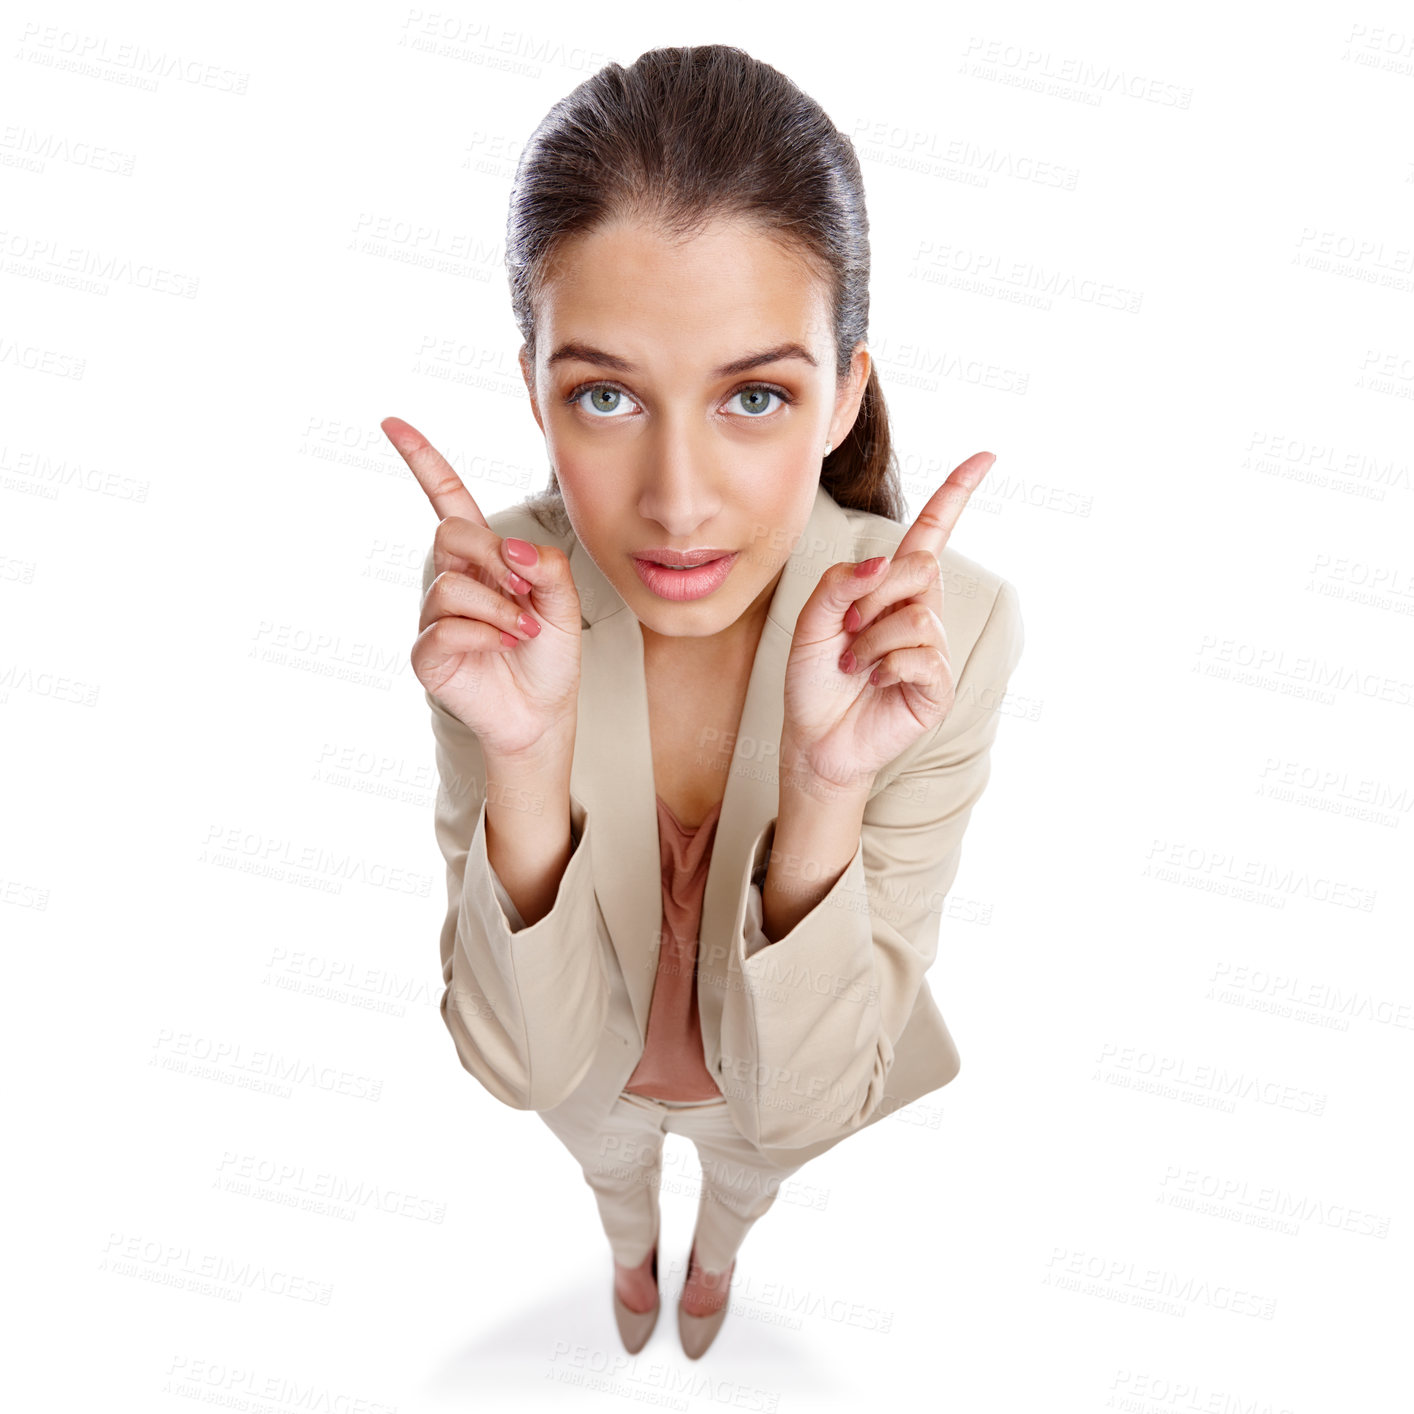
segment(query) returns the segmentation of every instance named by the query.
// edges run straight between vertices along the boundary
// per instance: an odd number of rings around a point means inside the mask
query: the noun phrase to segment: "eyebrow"
[[[790,359],[801,359],[813,367],[818,366],[817,360],[805,347],[795,341],[788,341],[775,347],[746,355],[711,370],[713,377],[727,377],[769,363]],[[639,372],[638,367],[629,361],[581,341],[572,340],[561,343],[547,359],[548,367],[565,360],[578,360],[599,365],[622,373],[633,374]]]

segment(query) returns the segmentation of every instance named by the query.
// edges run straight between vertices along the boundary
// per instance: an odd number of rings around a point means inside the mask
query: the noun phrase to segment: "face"
[[[537,308],[537,355],[533,366],[522,348],[522,369],[573,528],[585,549],[653,638],[731,638],[734,628],[761,623],[789,554],[812,509],[826,444],[841,445],[857,415],[870,365],[862,344],[854,350],[850,377],[838,384],[826,286],[796,255],[748,223],[718,221],[684,244],[672,242],[649,225],[624,222],[601,228],[563,247]],[[640,567],[642,556],[670,560],[695,549],[735,557],[700,572]]]

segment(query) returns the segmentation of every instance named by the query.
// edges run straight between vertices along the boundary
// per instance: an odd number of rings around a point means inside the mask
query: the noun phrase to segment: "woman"
[[[946,543],[991,454],[969,457],[906,527],[882,394],[867,349],[867,225],[860,172],[849,140],[783,75],[732,46],[651,50],[626,69],[611,63],[554,106],[525,148],[512,191],[507,254],[525,381],[552,467],[549,490],[488,520],[447,462],[406,422],[382,424],[438,513],[412,662],[431,708],[440,777],[436,834],[449,866],[442,1011],[464,1067],[505,1104],[537,1111],[582,1165],[615,1256],[614,1309],[627,1349],[641,1349],[657,1318],[658,1181],[664,1132],[691,1136],[702,1159],[703,1188],[678,1321],[685,1351],[699,1357],[722,1323],[738,1246],[789,1174],[837,1141],[953,1078],[958,1055],[925,982],[970,810],[984,788],[999,704],[1023,643],[1015,589]]]

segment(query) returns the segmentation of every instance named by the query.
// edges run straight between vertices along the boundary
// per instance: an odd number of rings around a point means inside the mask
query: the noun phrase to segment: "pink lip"
[[[728,549],[717,547],[703,547],[681,550],[670,547],[646,547],[643,551],[635,553],[634,557],[665,565],[687,565],[695,567],[732,553]]]
[[[635,556],[631,556],[635,568],[646,587],[661,598],[675,602],[685,602],[700,599],[714,592],[726,579],[737,557],[737,552],[719,553],[718,558],[692,569],[679,570],[669,569],[652,561]]]

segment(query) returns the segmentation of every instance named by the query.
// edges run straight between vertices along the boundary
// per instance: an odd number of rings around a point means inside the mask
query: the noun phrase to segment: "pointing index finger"
[[[440,520],[453,516],[464,518],[484,527],[487,523],[472,495],[451,466],[422,434],[405,421],[396,417],[386,417],[379,425],[415,476]]]
[[[895,557],[918,550],[929,550],[936,558],[947,543],[954,528],[972,493],[995,461],[995,455],[989,452],[979,452],[968,458],[955,469],[922,508],[896,548]]]

